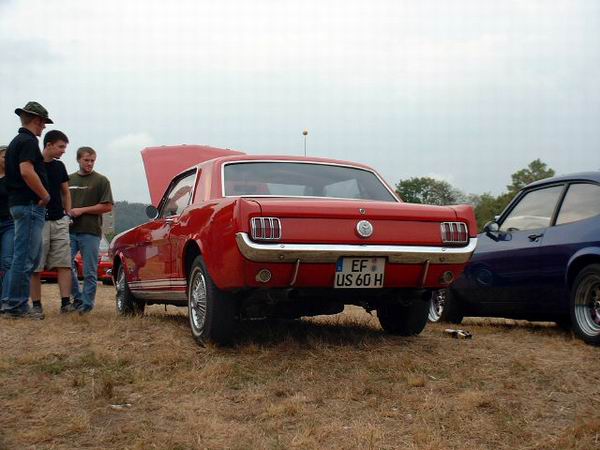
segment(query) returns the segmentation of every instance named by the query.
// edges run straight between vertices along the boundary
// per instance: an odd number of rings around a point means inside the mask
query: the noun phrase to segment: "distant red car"
[[[112,265],[112,260],[109,256],[108,252],[109,248],[109,244],[105,236],[102,235],[99,248],[98,279],[104,284],[113,284],[111,273]],[[57,272],[53,270],[47,270],[42,272],[41,273],[41,279],[47,281],[57,281]],[[78,278],[83,279],[83,264],[81,255],[79,252],[74,259],[77,266]]]
[[[447,285],[462,272],[475,247],[477,227],[472,207],[465,205],[443,207],[403,203],[374,170],[362,164],[321,158],[285,156],[251,156],[229,151],[197,146],[151,147],[142,152],[152,198],[157,207],[147,207],[151,221],[120,234],[112,240],[110,252],[113,259],[117,309],[120,314],[143,314],[145,304],[169,304],[187,307],[193,337],[200,345],[208,340],[223,344],[230,341],[238,319],[269,317],[292,318],[341,312],[346,304],[355,304],[376,311],[382,327],[388,332],[401,335],[419,334],[426,324],[432,290]]]

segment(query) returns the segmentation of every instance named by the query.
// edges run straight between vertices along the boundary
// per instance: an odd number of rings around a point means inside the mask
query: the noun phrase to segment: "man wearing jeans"
[[[69,189],[71,194],[72,208],[70,212],[73,222],[70,231],[72,262],[72,295],[74,300],[73,307],[81,314],[89,313],[94,308],[97,283],[97,275],[99,246],[102,233],[102,214],[112,211],[113,199],[109,179],[93,170],[96,158],[96,151],[90,147],[82,147],[77,150],[77,161],[79,165],[79,170],[69,175]],[[77,268],[74,260],[77,252],[80,252],[83,260],[83,291],[81,291],[77,277]]]
[[[11,141],[6,152],[6,175],[10,212],[15,224],[14,248],[12,265],[6,277],[7,284],[3,288],[2,309],[4,317],[43,319],[43,315],[36,311],[29,309],[28,301],[30,292],[30,282],[32,273],[39,262],[42,240],[42,230],[45,222],[46,206],[50,199],[46,173],[37,137],[41,135],[47,123],[53,123],[44,107],[36,102],[30,102],[23,108],[18,108],[14,111],[20,118],[22,126],[19,130],[19,134]]]

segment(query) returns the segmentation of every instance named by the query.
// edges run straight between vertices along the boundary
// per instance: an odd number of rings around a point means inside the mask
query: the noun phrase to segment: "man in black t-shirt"
[[[42,152],[48,179],[48,187],[51,198],[47,206],[46,221],[43,229],[42,250],[39,264],[32,276],[31,289],[31,297],[33,305],[33,310],[43,314],[41,299],[41,285],[40,274],[45,269],[56,269],[61,301],[61,312],[73,311],[70,305],[71,277],[71,255],[69,230],[70,220],[68,213],[71,209],[71,198],[69,188],[69,177],[64,164],[58,159],[65,153],[69,140],[63,132],[56,130],[51,130],[44,137],[44,148]]]
[[[29,102],[22,108],[16,108],[15,113],[19,116],[22,125],[17,136],[11,141],[6,152],[6,177],[10,211],[15,223],[15,232],[13,261],[9,271],[0,302],[4,317],[43,319],[43,315],[30,309],[28,304],[31,275],[38,264],[41,251],[42,231],[45,219],[46,206],[50,199],[45,168],[37,139],[41,134],[47,123],[53,123],[44,107],[36,102]]]

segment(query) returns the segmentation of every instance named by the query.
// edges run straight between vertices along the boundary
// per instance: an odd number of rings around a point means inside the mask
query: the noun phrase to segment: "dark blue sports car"
[[[454,323],[460,323],[464,316],[502,317],[535,321],[554,321],[565,327],[570,327],[584,341],[593,344],[600,344],[600,172],[585,172],[551,178],[532,183],[519,192],[496,221],[488,223],[479,237],[477,247],[463,275],[454,283],[449,291],[434,297],[430,318],[440,317]]]

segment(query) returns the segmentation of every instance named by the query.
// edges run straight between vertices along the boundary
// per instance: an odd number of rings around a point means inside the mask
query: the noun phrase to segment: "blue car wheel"
[[[574,282],[571,295],[571,315],[573,330],[577,336],[587,343],[596,345],[600,344],[600,264],[593,264],[586,267],[579,273]]]

